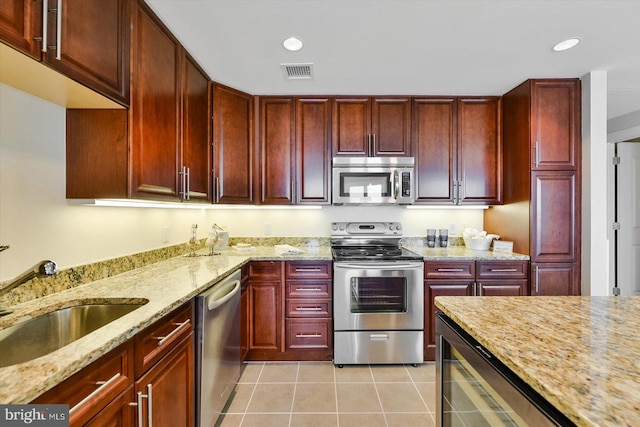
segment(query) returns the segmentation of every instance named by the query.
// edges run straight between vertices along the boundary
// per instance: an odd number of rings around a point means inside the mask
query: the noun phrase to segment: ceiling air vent
[[[313,63],[288,63],[286,64],[280,64],[286,79],[291,80],[309,79],[313,79]]]

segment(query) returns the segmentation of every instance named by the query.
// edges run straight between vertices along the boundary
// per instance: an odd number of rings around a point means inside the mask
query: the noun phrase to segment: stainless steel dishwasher
[[[240,304],[241,274],[240,269],[236,271],[203,293],[196,297],[197,334],[196,341],[196,412],[197,427],[213,427],[239,379],[241,366],[240,361]]]

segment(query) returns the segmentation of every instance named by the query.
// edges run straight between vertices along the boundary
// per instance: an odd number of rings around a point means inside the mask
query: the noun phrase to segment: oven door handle
[[[343,262],[339,263],[335,263],[335,267],[338,268],[361,269],[371,269],[388,270],[407,269],[409,268],[414,269],[418,269],[423,267],[423,263],[420,262],[416,263],[403,263],[375,262],[363,264],[353,263],[348,263]]]

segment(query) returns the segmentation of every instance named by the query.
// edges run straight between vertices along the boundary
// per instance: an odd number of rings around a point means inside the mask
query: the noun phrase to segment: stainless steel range
[[[331,241],[334,264],[334,364],[341,366],[345,364],[414,364],[423,363],[424,310],[423,260],[421,256],[401,247],[402,228],[399,222],[336,222],[332,224]]]

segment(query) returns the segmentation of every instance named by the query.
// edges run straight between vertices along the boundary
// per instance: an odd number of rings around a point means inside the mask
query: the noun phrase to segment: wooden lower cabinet
[[[580,275],[579,264],[573,263],[531,263],[531,295],[540,296],[557,296],[580,295],[581,291],[580,286]]]
[[[177,345],[155,365],[146,372],[135,384],[136,394],[142,396],[142,407],[137,408],[142,414],[143,424],[137,427],[169,427],[180,426],[189,427],[194,425],[194,352],[193,331],[187,338]]]
[[[426,361],[435,361],[435,315],[438,310],[435,304],[435,297],[440,296],[524,296],[529,295],[529,261],[425,261],[425,292],[424,357]]]
[[[248,271],[247,316],[248,329],[246,338],[248,345],[247,360],[331,360],[333,351],[332,306],[332,267],[330,261],[290,261],[284,262],[256,261],[250,263]]]
[[[134,337],[37,398],[31,403],[46,404],[70,404],[70,426],[120,426],[124,427],[179,426],[190,427],[194,425],[194,357],[193,306],[190,302],[169,314],[139,333]],[[181,327],[175,321],[183,319]]]

